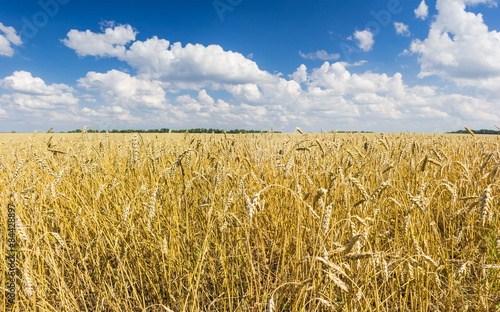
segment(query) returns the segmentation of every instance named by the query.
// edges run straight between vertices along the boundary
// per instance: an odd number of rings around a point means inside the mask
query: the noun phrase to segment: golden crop
[[[183,135],[91,134],[85,132],[79,135],[35,134],[20,136],[1,135],[0,170],[1,213],[0,222],[2,229],[0,256],[5,260],[7,249],[7,203],[16,206],[17,245],[17,306],[20,311],[476,311],[498,311],[500,307],[500,234],[498,208],[500,154],[498,136],[381,134],[300,134]],[[2,283],[2,310],[6,309],[5,288]],[[1,266],[4,277],[8,269],[6,263]]]

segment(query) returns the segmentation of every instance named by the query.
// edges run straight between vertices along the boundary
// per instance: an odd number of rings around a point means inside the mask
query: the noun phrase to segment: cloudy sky
[[[359,130],[381,132],[441,132],[457,130],[464,127],[493,129],[500,121],[500,10],[494,0],[309,0],[200,0],[122,1],[100,0],[8,0],[0,2],[0,131],[30,132],[55,126],[54,131],[74,130],[89,124],[98,129],[208,128],[235,129],[254,129],[292,131],[297,127],[315,132],[333,130]]]

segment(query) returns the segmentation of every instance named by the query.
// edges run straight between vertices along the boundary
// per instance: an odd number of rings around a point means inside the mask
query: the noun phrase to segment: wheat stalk
[[[33,283],[31,278],[30,265],[28,260],[25,260],[23,266],[23,280],[22,278],[23,289],[25,294],[28,298],[33,296],[34,292],[33,287]]]
[[[363,235],[362,234],[358,234],[351,237],[351,238],[348,242],[346,246],[342,251],[345,253],[349,253],[353,248],[356,243]]]
[[[369,201],[370,197],[363,186],[358,179],[355,178],[351,176],[350,175],[349,179],[357,188],[361,193],[362,194],[364,199]]]
[[[27,236],[26,228],[23,223],[20,217],[16,213],[15,217],[16,221],[16,228],[19,235],[23,240],[29,243],[30,241],[28,234]]]
[[[45,169],[50,175],[55,176],[57,176],[56,175],[46,163],[43,159],[42,160],[36,152],[33,153],[35,157],[35,162],[37,163]]]
[[[331,204],[326,207],[325,212],[323,216],[322,229],[323,234],[326,235],[328,231],[332,212],[332,204]]]
[[[268,311],[270,312],[274,312],[275,310],[275,304],[274,299],[272,294],[270,298],[268,301]]]
[[[464,127],[469,134],[474,137],[475,135],[473,131],[467,127],[466,126]]]
[[[102,191],[106,185],[107,184],[102,184],[98,190],[98,191],[95,197],[95,198],[96,203],[99,199],[102,192]]]
[[[14,181],[18,175],[19,172],[25,161],[24,159],[20,159],[16,168],[12,176],[11,180]]]
[[[133,163],[135,164],[137,163],[139,158],[138,145],[138,137],[136,133],[134,133],[132,139],[132,145],[133,159]]]
[[[480,214],[482,218],[482,225],[484,226],[487,220],[487,215],[488,217],[491,213],[491,189],[489,184],[484,190],[480,200]]]
[[[158,184],[156,184],[153,192],[150,199],[148,206],[149,211],[147,223],[147,227],[151,232],[152,228],[151,227],[153,218],[155,217],[156,211],[156,199],[158,191]]]
[[[246,204],[247,213],[249,220],[252,220],[254,214],[256,210],[255,204],[254,203],[246,193],[244,193],[244,196]]]
[[[122,221],[124,224],[127,223],[129,215],[130,215],[130,204],[129,204],[127,205],[126,205],[124,210],[123,213],[122,217]]]
[[[58,242],[62,247],[67,248],[67,246],[63,239],[62,238],[58,233],[54,232],[50,232],[50,233]]]

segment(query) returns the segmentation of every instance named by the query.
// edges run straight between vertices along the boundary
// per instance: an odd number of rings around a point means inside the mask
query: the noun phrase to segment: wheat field
[[[14,310],[23,311],[500,311],[500,239],[499,216],[500,161],[499,136],[455,135],[322,133],[211,135],[192,134],[176,135],[100,134],[88,133],[74,135],[43,133],[0,136],[1,198],[1,257],[5,260],[7,249],[7,204],[15,205],[18,248],[16,278],[17,297]],[[2,282],[2,311],[7,308],[5,286]],[[7,263],[2,264],[2,278],[7,274]]]

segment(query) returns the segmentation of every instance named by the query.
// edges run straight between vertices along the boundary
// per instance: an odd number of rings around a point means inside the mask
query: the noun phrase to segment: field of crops
[[[5,260],[7,251],[7,204],[15,205],[17,234],[16,308],[21,311],[500,311],[500,239],[499,216],[500,136],[388,134],[299,134],[182,135],[84,134],[44,134],[0,135],[1,250],[0,257]],[[2,284],[0,311],[6,309],[6,286]],[[5,262],[2,266],[2,278],[9,272]]]

